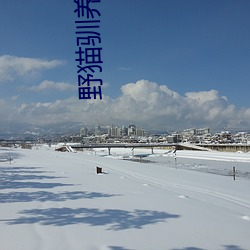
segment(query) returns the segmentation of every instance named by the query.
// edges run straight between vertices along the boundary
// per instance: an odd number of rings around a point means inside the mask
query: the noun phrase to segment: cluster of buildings
[[[250,134],[246,132],[242,132],[232,133],[229,131],[223,131],[216,133],[212,134],[209,128],[191,128],[180,131],[176,131],[170,132],[163,134],[159,134],[151,133],[141,128],[136,127],[133,123],[128,126],[121,126],[121,127],[113,125],[104,127],[102,126],[97,126],[93,129],[89,129],[85,127],[80,129],[80,134],[67,138],[67,141],[73,142],[90,143],[120,143],[127,142],[125,143],[134,142],[132,143],[139,142],[149,143],[154,142],[171,143],[186,142],[198,144],[212,144],[239,143],[250,144]]]
[[[202,129],[187,129],[182,131],[178,133],[180,138],[180,141],[185,142],[197,143],[204,144],[220,144],[237,143],[250,144],[250,134],[246,132],[239,132],[233,133],[229,131],[222,131],[214,134],[210,133],[209,128],[204,128]]]
[[[108,126],[82,127],[70,132],[57,134],[51,133],[47,133],[45,136],[29,134],[28,140],[26,133],[24,138],[14,138],[0,139],[0,146],[12,146],[17,144],[23,147],[29,147],[34,144],[39,143],[48,143],[49,145],[60,142],[67,143],[94,144],[97,143],[176,143],[187,142],[217,150],[221,150],[222,147],[235,147],[236,151],[242,150],[245,152],[246,150],[250,151],[250,132],[237,132],[223,131],[212,134],[209,128],[191,128],[180,131],[176,131],[161,133],[153,133],[148,131],[133,124],[126,126],[113,126],[115,125]],[[244,147],[243,149],[239,149],[239,147]]]
[[[142,137],[146,136],[146,133],[144,129],[140,128],[138,128],[134,125],[129,125],[128,127],[122,126],[123,127],[112,126],[114,125],[106,127],[96,126],[93,132],[85,127],[80,129],[80,136],[82,137],[93,136],[100,136],[105,135],[112,138],[132,137],[135,138]]]
[[[143,128],[137,128],[136,125],[130,124],[132,125],[119,127],[112,125],[113,126],[101,127],[100,125],[96,126],[94,130],[89,130],[88,128],[84,127],[80,129],[80,133],[79,136],[83,142],[87,143],[90,142],[131,142],[129,141],[137,142],[149,136],[149,132],[148,134]]]

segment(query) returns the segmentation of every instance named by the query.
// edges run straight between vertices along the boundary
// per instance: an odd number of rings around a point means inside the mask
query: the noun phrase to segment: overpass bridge
[[[202,144],[180,143],[99,143],[97,144],[85,144],[71,145],[71,147],[77,150],[85,148],[107,148],[110,155],[111,148],[151,148],[151,152],[153,153],[154,148],[161,148],[172,149],[183,150],[181,149],[191,150],[210,151],[212,150],[228,152],[235,152],[239,151],[246,152],[250,152],[250,144],[235,144],[231,143],[227,144]],[[17,145],[21,145],[23,144],[31,146],[40,144],[36,140],[14,139],[4,140],[6,139],[0,139],[0,147],[5,147],[5,146],[9,147]]]
[[[111,149],[114,148],[133,148],[131,149],[138,148],[151,148],[151,152],[153,155],[154,151],[154,148],[164,148],[182,150],[180,149],[199,150],[206,151],[210,151],[210,149],[205,148],[197,146],[193,144],[185,143],[101,143],[99,144],[91,144],[75,145],[71,145],[72,148],[76,150],[83,149],[103,148],[107,148],[108,150],[109,156],[111,153]]]

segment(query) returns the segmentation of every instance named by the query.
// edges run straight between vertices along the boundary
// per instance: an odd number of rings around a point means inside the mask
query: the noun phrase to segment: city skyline
[[[76,7],[74,1],[62,0],[59,5],[57,0],[47,0],[40,2],[31,0],[19,1],[0,2],[0,33],[1,37],[0,58],[0,129],[5,124],[27,123],[39,126],[61,123],[76,122],[91,125],[95,123],[108,124],[112,123],[119,124],[135,123],[148,130],[176,130],[192,127],[209,127],[215,130],[249,130],[250,126],[249,79],[250,53],[249,49],[250,39],[250,2],[245,0],[234,1],[228,0],[214,1],[157,0],[155,4],[148,0],[136,0],[132,1],[112,0],[95,3],[101,14],[100,26],[103,67],[101,75],[103,82],[102,91],[104,99],[78,100],[77,75],[75,56],[76,47],[75,24],[76,16],[74,12]]]

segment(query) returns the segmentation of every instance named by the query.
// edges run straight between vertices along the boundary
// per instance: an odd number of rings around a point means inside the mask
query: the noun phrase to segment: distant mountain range
[[[84,125],[85,124],[72,122],[73,123],[59,123],[50,125],[40,126],[25,123],[3,122],[0,122],[0,139],[30,139],[47,138],[52,136],[61,135],[75,134],[79,134],[80,128],[84,127]]]

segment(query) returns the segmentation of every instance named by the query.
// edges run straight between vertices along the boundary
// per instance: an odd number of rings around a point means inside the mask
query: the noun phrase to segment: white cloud
[[[222,99],[224,99],[226,101],[225,97],[220,97],[218,91],[214,90],[210,90],[210,91],[190,92],[189,92],[184,95],[190,99],[197,101],[197,103],[202,105],[203,104],[208,102],[215,101],[221,98]]]
[[[60,60],[46,60],[34,58],[21,57],[17,57],[8,55],[2,55],[4,56],[0,56],[0,82],[3,81],[10,81],[14,80],[16,76],[24,76],[31,73],[41,70],[47,69],[51,69],[63,64],[64,64],[64,62]]]
[[[53,89],[61,91],[73,90],[77,90],[76,89],[77,86],[73,86],[72,84],[61,82],[56,82],[47,80],[43,80],[39,85],[35,85],[30,87],[29,90],[34,91],[38,91],[36,92],[43,91]]]
[[[132,122],[141,127],[149,129],[181,129],[193,127],[210,127],[211,129],[236,128],[242,129],[250,127],[250,108],[237,109],[234,105],[228,102],[227,98],[220,96],[219,91],[213,90],[187,93],[183,96],[170,89],[165,85],[160,85],[156,83],[145,80],[141,80],[134,83],[130,83],[126,84],[121,87],[121,94],[118,98],[114,99],[103,95],[103,99],[80,100],[76,97],[47,103],[27,103],[19,106],[16,110],[17,114],[16,117],[21,118],[35,124],[46,124],[60,122],[74,121],[83,122],[86,124],[96,124],[97,120],[104,124],[108,124],[127,125]]]

